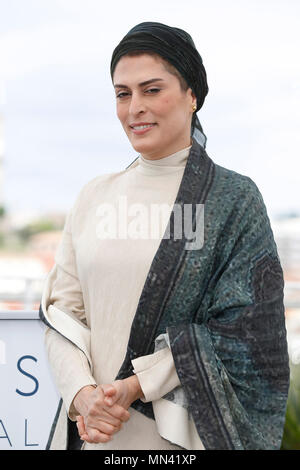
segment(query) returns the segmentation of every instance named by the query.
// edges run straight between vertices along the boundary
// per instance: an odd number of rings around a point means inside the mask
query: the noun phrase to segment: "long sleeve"
[[[43,306],[41,316],[46,312],[45,319],[53,330],[49,334],[48,355],[53,354],[52,362],[58,376],[56,380],[67,407],[71,405],[72,397],[82,385],[88,384],[94,379],[97,384],[112,383],[116,378],[126,353],[131,327],[149,270],[167,224],[166,209],[170,213],[182,178],[189,149],[184,149],[158,165],[139,162],[129,170],[100,176],[89,182],[82,190],[65,227],[63,241],[57,253],[55,268],[49,280],[51,286]],[[131,418],[114,438],[112,445],[114,449],[142,449],[146,448],[157,449],[174,448],[173,444],[162,438],[155,421],[130,407]],[[106,207],[115,208],[118,222],[124,209],[136,207],[136,203],[151,210],[153,204],[164,208],[163,214],[159,214],[158,232],[145,238],[139,236],[139,229],[134,220],[127,220],[127,237],[114,232],[113,220],[107,217]],[[154,383],[159,374],[154,367],[142,368],[139,373],[147,398],[154,398],[156,393],[167,393],[174,376],[171,372],[172,364],[166,358],[158,365],[163,385],[154,390],[148,390],[153,377]],[[72,369],[68,369],[71,384],[67,384],[66,364],[58,365],[56,355],[55,330],[61,334],[60,343],[63,351],[68,337],[71,345],[68,349],[76,370],[80,370],[79,381],[74,381]],[[110,449],[110,444],[86,444],[85,448]],[[173,372],[178,379],[173,363]]]
[[[75,396],[84,386],[97,384],[91,373],[87,359],[82,351],[61,335],[52,329],[48,328],[45,335],[45,343],[48,357],[55,383],[63,399],[69,417],[72,421],[76,419],[76,411],[73,405],[73,400]]]
[[[71,225],[72,212],[70,212],[67,217],[60,244],[55,257],[55,265],[49,275],[45,284],[44,290],[46,293],[46,308],[50,309],[54,307],[59,316],[61,323],[70,317],[83,325],[87,329],[82,293],[80,284],[77,273],[75,257],[72,244]],[[75,345],[65,337],[53,329],[48,327],[45,336],[45,345],[49,361],[56,385],[63,399],[70,418],[75,421],[75,410],[72,404],[73,399],[79,390],[84,386],[96,383],[91,371],[86,355]]]
[[[180,385],[180,383],[175,366],[171,351],[168,347],[167,347],[147,356],[142,356],[131,361],[134,367],[134,372],[138,378],[145,398],[141,399],[144,403],[151,401],[158,400],[175,388]]]

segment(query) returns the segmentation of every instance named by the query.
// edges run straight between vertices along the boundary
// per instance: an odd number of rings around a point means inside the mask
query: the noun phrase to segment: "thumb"
[[[103,384],[101,385],[104,395],[104,400],[106,404],[111,406],[113,404],[117,401],[117,390],[110,384]]]

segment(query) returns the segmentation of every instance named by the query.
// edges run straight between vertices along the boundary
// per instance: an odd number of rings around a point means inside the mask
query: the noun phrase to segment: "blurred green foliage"
[[[46,231],[58,230],[62,228],[61,227],[57,225],[57,224],[50,220],[39,220],[35,222],[27,225],[22,228],[23,229],[18,230],[18,236],[20,237],[22,241],[27,242],[30,237],[35,234]]]
[[[296,364],[290,363],[290,385],[287,406],[285,423],[283,436],[281,448],[283,450],[300,450],[300,364]]]

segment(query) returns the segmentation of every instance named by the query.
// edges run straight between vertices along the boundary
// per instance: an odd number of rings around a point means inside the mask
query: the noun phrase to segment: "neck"
[[[176,145],[168,147],[167,149],[162,150],[158,150],[154,152],[150,153],[141,153],[141,155],[144,159],[149,160],[156,160],[164,158],[174,154],[180,151],[181,150],[186,148],[192,145],[192,139],[189,135],[188,139],[186,139],[179,144],[177,143]]]

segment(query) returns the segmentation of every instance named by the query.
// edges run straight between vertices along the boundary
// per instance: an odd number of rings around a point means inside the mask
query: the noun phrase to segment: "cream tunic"
[[[92,384],[111,383],[117,374],[125,356],[131,326],[148,272],[165,230],[182,178],[190,147],[169,156],[155,161],[147,160],[140,156],[135,164],[123,171],[97,177],[88,183],[82,190],[73,208],[67,217],[61,243],[56,255],[54,271],[54,281],[51,286],[51,294],[47,300],[47,306],[52,305],[67,313],[71,312],[91,329],[91,355],[93,366],[92,372],[83,353],[66,339],[51,329],[46,330],[46,348],[56,384],[71,419],[75,420],[76,413],[71,400],[84,385]],[[156,422],[130,407],[131,417],[107,444],[84,444],[83,448],[87,450],[148,449],[155,450],[180,448],[161,437],[157,431]],[[170,351],[167,347],[152,360],[151,355],[138,359],[138,376],[146,401],[156,400],[180,384]],[[156,210],[161,208],[164,204],[164,219],[158,230]]]

